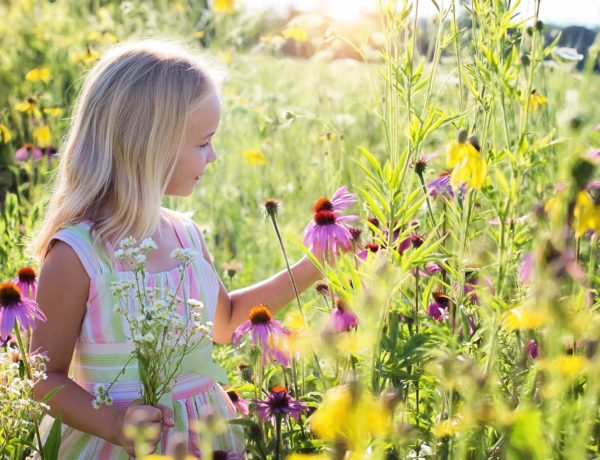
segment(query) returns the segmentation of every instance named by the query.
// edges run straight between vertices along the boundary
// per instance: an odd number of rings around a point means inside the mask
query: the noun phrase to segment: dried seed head
[[[278,200],[271,198],[270,199],[266,199],[263,203],[263,212],[265,216],[276,217],[281,208],[281,204]]]
[[[466,142],[468,135],[468,133],[466,129],[464,128],[462,128],[458,131],[457,136],[457,141],[462,144],[463,144]]]

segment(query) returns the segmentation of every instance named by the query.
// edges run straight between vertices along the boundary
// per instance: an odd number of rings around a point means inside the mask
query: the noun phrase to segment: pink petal
[[[0,308],[0,339],[4,341],[8,336],[9,334],[14,328],[16,317],[16,309],[11,307],[12,308]]]
[[[26,161],[29,155],[27,148],[23,147],[19,149],[18,149],[15,154],[15,160],[18,161]]]

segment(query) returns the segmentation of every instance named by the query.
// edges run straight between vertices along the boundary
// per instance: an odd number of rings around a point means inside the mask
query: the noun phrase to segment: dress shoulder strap
[[[55,240],[59,240],[64,242],[70,246],[76,253],[91,280],[100,274],[112,271],[112,265],[105,251],[101,248],[94,244],[91,232],[91,222],[86,221],[75,224],[64,225],[58,232],[54,234],[50,240],[50,245]]]
[[[184,247],[191,247],[196,250],[202,251],[202,245],[198,236],[197,227],[194,221],[184,213],[168,209],[167,212],[168,212],[178,235]]]

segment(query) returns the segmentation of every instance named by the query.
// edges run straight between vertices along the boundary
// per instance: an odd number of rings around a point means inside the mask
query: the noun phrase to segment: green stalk
[[[26,374],[28,379],[33,382],[33,377],[29,363],[27,357],[27,351],[24,346],[21,336],[19,327],[18,322],[15,322],[14,329],[18,344],[19,351],[23,362]],[[43,446],[39,430],[39,426],[35,416],[33,421],[35,426],[35,435],[37,440],[39,452],[41,460],[45,459],[44,458]]]

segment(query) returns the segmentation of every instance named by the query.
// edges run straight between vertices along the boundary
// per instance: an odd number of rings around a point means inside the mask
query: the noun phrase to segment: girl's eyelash
[[[201,147],[199,148],[203,149],[209,146],[210,142],[208,142],[199,146]]]

